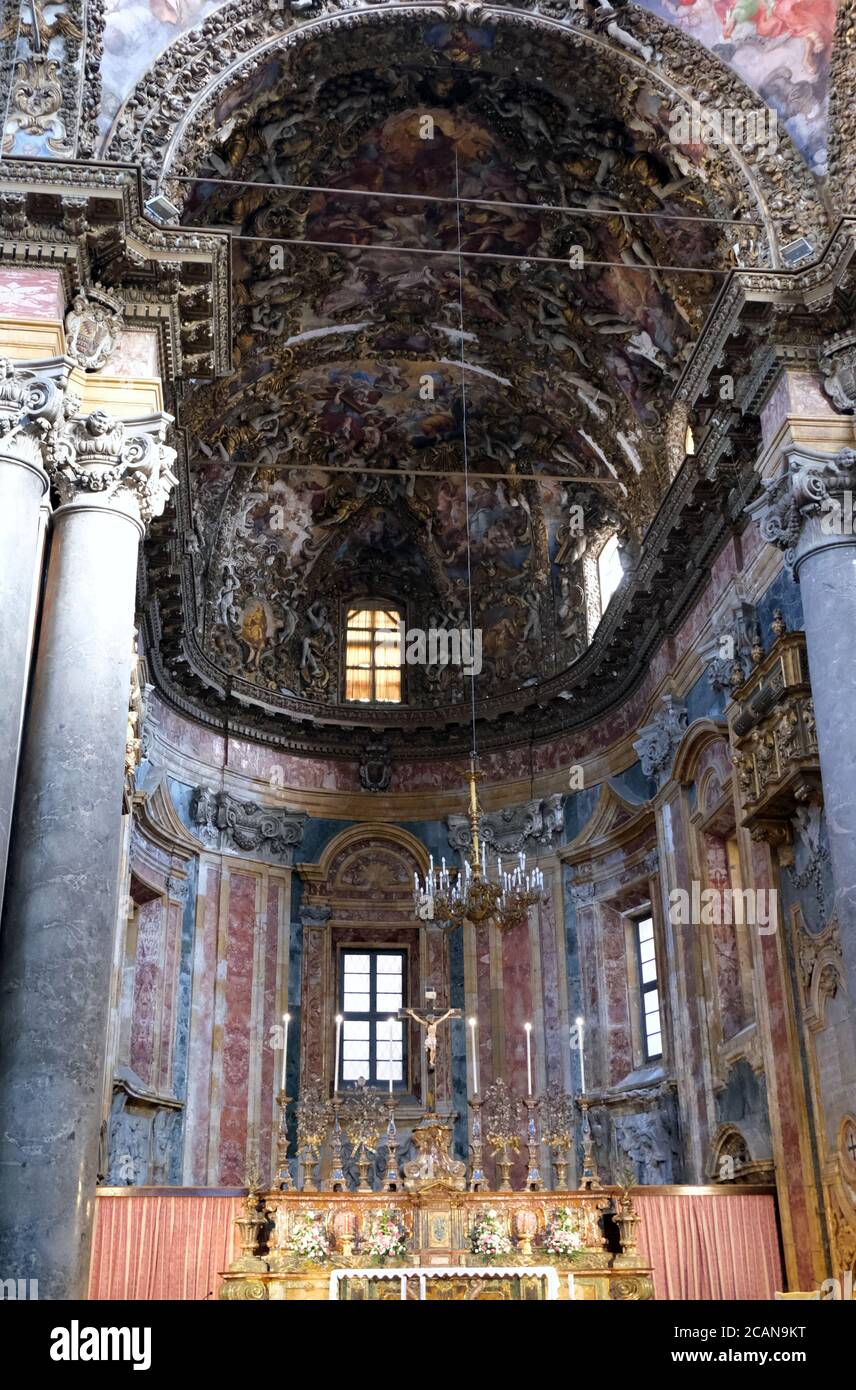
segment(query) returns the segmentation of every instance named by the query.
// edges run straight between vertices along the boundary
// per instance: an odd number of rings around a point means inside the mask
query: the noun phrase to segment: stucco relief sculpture
[[[104,366],[115,347],[123,321],[120,303],[113,297],[107,295],[99,285],[90,295],[82,293],[75,297],[65,319],[66,335],[66,351],[73,361],[88,370],[96,370]]]
[[[291,864],[295,848],[301,844],[307,813],[276,810],[248,800],[242,800],[225,791],[213,791],[206,787],[196,787],[191,802],[191,817],[203,839],[224,849],[246,854],[255,853]]]

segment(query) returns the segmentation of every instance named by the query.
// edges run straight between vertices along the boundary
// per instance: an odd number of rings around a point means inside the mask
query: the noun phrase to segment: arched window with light
[[[621,582],[623,572],[617,535],[613,535],[606,541],[599,554],[597,564],[601,615],[605,612],[613,595]]]
[[[400,703],[402,696],[401,665],[401,609],[384,601],[361,601],[348,606],[345,637],[345,698],[347,702],[374,703]]]

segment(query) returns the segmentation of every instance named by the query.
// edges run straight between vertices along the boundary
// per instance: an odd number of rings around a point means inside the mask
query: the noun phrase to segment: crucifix
[[[402,1008],[395,1017],[399,1020],[411,1019],[426,1030],[425,1043],[425,1050],[428,1066],[428,1110],[433,1112],[435,1105],[434,1077],[437,1042],[437,1027],[450,1019],[462,1017],[461,1009],[449,1008],[440,1013],[435,1010],[436,990],[426,988],[425,995],[426,1008],[423,1014],[411,1008]]]

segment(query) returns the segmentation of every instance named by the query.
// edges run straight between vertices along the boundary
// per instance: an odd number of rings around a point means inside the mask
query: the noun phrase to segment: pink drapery
[[[165,1189],[160,1193],[123,1191],[121,1197],[102,1191],[97,1201],[89,1298],[136,1300],[198,1300],[217,1297],[220,1274],[235,1257],[234,1220],[240,1210],[240,1195],[181,1194]],[[652,1266],[657,1300],[703,1299],[707,1300],[768,1299],[783,1286],[773,1195],[705,1192],[659,1192],[633,1193],[641,1223],[638,1229],[640,1254]]]
[[[240,1196],[204,1195],[175,1195],[166,1190],[162,1194],[98,1195],[96,1206],[89,1298],[99,1300],[200,1300],[217,1298],[221,1273],[234,1258],[234,1221],[240,1210]]]
[[[772,1300],[774,1291],[784,1289],[777,1230],[774,1196],[761,1194],[711,1193],[657,1194],[634,1194],[634,1203],[641,1220],[639,1230],[639,1250],[654,1270],[655,1297],[659,1300]]]

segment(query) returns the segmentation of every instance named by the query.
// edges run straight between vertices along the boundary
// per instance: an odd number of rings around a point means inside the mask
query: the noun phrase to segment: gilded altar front
[[[638,1222],[629,1194],[618,1189],[490,1193],[455,1190],[441,1181],[416,1192],[275,1192],[248,1195],[238,1224],[242,1254],[222,1276],[221,1300],[470,1301],[641,1300],[653,1297],[651,1272],[637,1252],[636,1237]],[[370,1237],[381,1215],[394,1220],[402,1232],[402,1250],[396,1258],[380,1259],[370,1254]],[[503,1252],[490,1258],[473,1249],[473,1233],[487,1213],[502,1238]],[[551,1254],[545,1243],[559,1211],[575,1228],[577,1249]],[[316,1232],[316,1248],[308,1255],[297,1236],[309,1229]]]

